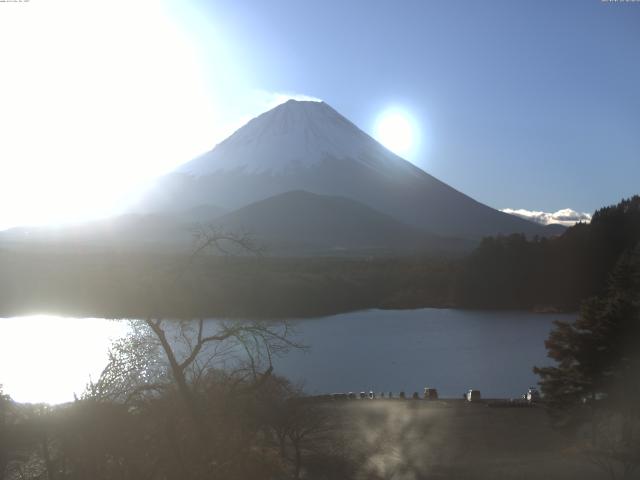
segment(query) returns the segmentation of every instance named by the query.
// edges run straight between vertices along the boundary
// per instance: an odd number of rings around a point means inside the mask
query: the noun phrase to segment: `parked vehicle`
[[[353,392],[349,392],[348,394],[348,398],[351,399],[356,399],[356,394]]]
[[[366,399],[367,396],[365,392],[360,392],[359,396],[361,400],[362,399]]]
[[[427,400],[438,400],[438,393],[437,389],[428,387],[424,387],[424,399]]]
[[[405,399],[406,397],[404,390],[403,392],[402,390],[399,394],[399,398],[401,399]]]
[[[416,400],[420,399],[420,397],[418,393],[419,392],[413,392],[412,397],[412,399]]]
[[[540,394],[538,390],[534,387],[530,387],[525,395],[525,399],[529,402],[536,402],[540,400]]]
[[[376,396],[374,392],[372,391],[370,391],[368,395],[369,399],[372,400],[376,398]]]
[[[481,398],[481,394],[479,390],[471,389],[470,389],[466,392],[465,397],[466,401],[471,402],[476,402],[480,400]]]

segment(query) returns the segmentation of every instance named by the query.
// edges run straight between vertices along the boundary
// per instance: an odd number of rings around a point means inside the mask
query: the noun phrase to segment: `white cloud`
[[[587,213],[581,213],[569,208],[562,209],[552,213],[548,212],[527,210],[525,209],[513,209],[507,208],[500,211],[513,215],[545,225],[554,224],[558,224],[569,227],[581,221],[588,223],[591,221],[591,215]]]

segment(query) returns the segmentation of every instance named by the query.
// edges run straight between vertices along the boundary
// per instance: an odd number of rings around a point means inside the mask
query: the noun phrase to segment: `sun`
[[[375,127],[374,136],[380,143],[393,152],[401,156],[406,156],[410,154],[415,147],[416,139],[415,128],[408,114],[397,110],[389,110],[382,113],[378,118]]]

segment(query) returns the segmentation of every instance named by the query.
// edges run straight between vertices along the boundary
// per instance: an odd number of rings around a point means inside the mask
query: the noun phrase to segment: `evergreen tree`
[[[524,235],[511,235],[485,238],[474,252],[461,262],[454,293],[455,301],[462,306],[474,308],[517,308],[556,307],[563,310],[576,310],[583,299],[606,293],[608,277],[623,252],[630,250],[640,241],[640,196],[636,195],[617,204],[597,210],[589,224],[580,223],[570,228],[561,236],[548,239],[540,238],[527,239]]]
[[[589,439],[584,446],[591,459],[610,473],[613,479],[620,469],[624,478],[630,478],[640,465],[640,243],[636,248],[623,254],[611,274],[605,293],[584,302],[578,319],[573,323],[557,322],[546,343],[548,355],[557,362],[557,366],[533,369],[541,378],[540,385],[557,425],[574,427],[576,431],[590,427]]]
[[[549,357],[557,361],[557,366],[533,369],[541,378],[541,386],[551,405],[562,408],[604,395],[612,395],[628,372],[634,367],[638,356],[640,315],[640,245],[633,251],[623,254],[612,274],[605,294],[583,302],[579,318],[572,323],[558,321],[546,342]]]

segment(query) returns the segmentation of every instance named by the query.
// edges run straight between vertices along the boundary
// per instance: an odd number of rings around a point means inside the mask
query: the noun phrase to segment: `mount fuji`
[[[555,233],[538,224],[493,209],[456,190],[388,150],[327,104],[323,102],[290,100],[255,118],[207,153],[185,164],[172,173],[161,178],[143,198],[138,211],[182,211],[205,205],[214,205],[230,212],[287,192],[303,191],[318,195],[346,198],[362,204],[411,228],[441,236],[475,239],[488,235],[518,233],[545,235]]]

